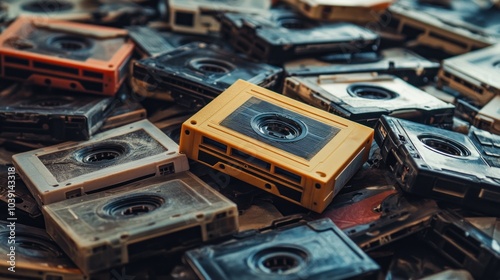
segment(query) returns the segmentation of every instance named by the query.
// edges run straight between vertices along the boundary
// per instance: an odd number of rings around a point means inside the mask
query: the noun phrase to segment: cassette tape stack
[[[486,280],[499,279],[500,245],[500,0],[161,0],[0,0],[0,279],[75,280],[166,279],[177,280],[264,279],[467,279]]]

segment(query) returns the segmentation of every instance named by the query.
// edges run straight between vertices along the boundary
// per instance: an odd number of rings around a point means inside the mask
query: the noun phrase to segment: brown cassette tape
[[[180,142],[180,151],[189,157],[222,172],[258,187],[282,198],[317,212],[323,211],[337,193],[367,159],[373,137],[372,129],[315,108],[244,81],[239,80],[210,103],[183,124]]]
[[[127,39],[127,30],[50,19],[45,17],[18,17],[0,36],[0,77],[71,90],[108,95],[114,95],[126,77],[128,70],[128,63],[135,45]]]

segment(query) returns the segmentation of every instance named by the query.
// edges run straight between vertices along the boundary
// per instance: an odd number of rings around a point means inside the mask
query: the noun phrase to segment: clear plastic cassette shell
[[[377,51],[379,42],[379,36],[368,29],[349,23],[324,23],[311,20],[301,16],[292,10],[280,8],[271,10],[269,14],[250,15],[231,13],[225,13],[221,19],[222,25],[221,34],[238,51],[260,60],[264,60],[271,63],[282,63],[292,58],[331,53],[351,53],[371,51]]]
[[[80,95],[73,93],[52,91],[47,93],[45,88],[34,88],[24,87],[6,96],[0,97],[1,102],[0,109],[0,136],[4,137],[23,140],[52,141],[87,140],[96,133],[103,124],[104,120],[115,104],[113,98],[107,97],[87,95],[86,94]]]
[[[182,172],[165,177],[157,177],[129,184],[122,187],[44,206],[43,210],[47,231],[82,271],[92,273],[159,254],[165,254],[195,246],[195,245],[237,232],[238,225],[236,205],[189,172]]]
[[[189,169],[186,156],[178,153],[178,145],[147,120],[144,120],[98,134],[88,141],[82,142],[68,142],[19,154],[13,156],[14,164],[21,177],[34,196],[40,206],[99,191],[104,188],[113,188],[127,182],[184,171]]]
[[[183,124],[179,148],[188,158],[193,159],[218,171],[234,177],[291,202],[317,212],[323,211],[345,184],[363,164],[367,160],[372,142],[372,129],[315,108],[244,81],[240,79],[210,103],[195,114]]]
[[[331,75],[310,77],[286,77],[284,88],[284,94],[288,96],[297,96],[305,102],[329,112],[365,125],[373,127],[382,115],[396,116],[435,126],[451,126],[453,122],[454,106],[444,102],[392,75],[377,75],[373,73],[360,73],[356,74]]]
[[[305,58],[291,61],[284,63],[284,70],[287,76],[309,76],[330,75],[354,73],[373,72],[380,74],[390,74],[398,77],[413,85],[420,86],[434,80],[438,73],[440,66],[438,62],[428,60],[408,50],[401,48],[392,48],[383,50],[379,53],[373,52],[348,54],[335,54],[312,58]]]
[[[340,230],[328,219],[321,219],[312,222],[256,233],[220,244],[207,246],[186,252],[184,258],[200,279],[208,280],[213,279],[304,279],[366,279],[372,276],[380,267],[362,251]]]
[[[344,21],[360,23],[366,23],[378,21],[380,14],[384,12],[393,2],[392,0],[356,0],[352,1],[342,0],[284,0],[293,6],[306,16],[313,19],[323,21]]]
[[[371,222],[347,228],[343,230],[364,252],[373,250],[421,231],[429,227],[432,217],[439,212],[439,208],[434,200],[405,196],[400,192],[396,192],[386,197],[378,207],[381,214],[380,218]]]
[[[5,279],[22,279],[45,280],[50,279],[73,280],[86,280],[88,279],[74,264],[51,238],[47,234],[43,229],[27,226],[15,221],[13,228],[11,222],[0,221],[0,252],[4,258],[0,265],[0,278]],[[10,263],[11,246],[15,247],[14,254],[14,272],[9,271]],[[8,239],[12,235],[12,231],[15,239]]]
[[[19,16],[36,17],[49,17],[53,19],[77,21],[87,21],[92,19],[92,14],[99,6],[99,2],[92,0],[5,0],[4,3],[7,9],[7,20],[13,20]]]
[[[414,40],[420,44],[434,48],[441,49],[451,54],[462,54],[476,49],[480,49],[497,43],[500,38],[500,17],[498,17],[498,11],[494,9],[484,10],[470,0],[453,0],[450,7],[445,7],[437,5],[428,5],[417,0],[401,0],[389,7],[388,11],[390,12],[391,20],[388,26],[394,29],[399,33],[406,35],[408,40]]]
[[[465,135],[459,133],[391,117],[382,116],[375,128],[375,140],[380,147],[384,161],[393,173],[397,182],[404,191],[428,197],[451,202],[465,207],[487,213],[498,214],[500,210],[500,173],[498,168],[490,165],[480,149]]]
[[[219,33],[221,26],[218,18],[220,14],[227,12],[231,12],[253,14],[258,14],[267,13],[271,5],[271,0],[184,0],[168,0],[169,18],[169,23],[173,31],[178,32],[201,34]]]
[[[208,45],[204,43],[191,43],[156,57],[137,61],[133,65],[133,75],[136,91],[144,96],[173,101],[190,109],[199,109],[207,104],[237,80],[242,79],[266,88],[271,88],[277,84],[282,72],[281,68],[262,63],[258,63],[242,58],[235,54],[221,49],[215,45]]]
[[[475,116],[474,115],[473,125],[479,128],[490,132],[495,134],[500,135],[500,94],[497,95],[491,100],[485,106],[479,110]]]
[[[433,247],[441,254],[456,265],[462,267],[471,273],[476,280],[497,279],[500,277],[500,271],[498,267],[500,264],[500,253],[499,244],[500,240],[498,236],[493,236],[477,227],[478,224],[495,229],[500,228],[500,225],[496,218],[489,218],[485,217],[472,219],[461,217],[450,211],[444,211],[434,217],[431,228],[422,235],[422,240]]]
[[[443,62],[442,69],[439,74],[439,82],[441,86],[447,86],[460,92],[465,96],[473,101],[480,106],[485,105],[496,96],[500,95],[500,79],[498,79],[500,72],[500,42],[498,45],[446,59]],[[500,21],[499,26],[500,29]]]

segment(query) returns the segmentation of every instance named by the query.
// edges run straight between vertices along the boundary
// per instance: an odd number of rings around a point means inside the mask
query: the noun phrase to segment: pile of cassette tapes
[[[0,279],[81,280],[128,280],[381,279],[429,279],[487,280],[500,279],[500,43],[500,0],[0,0]]]

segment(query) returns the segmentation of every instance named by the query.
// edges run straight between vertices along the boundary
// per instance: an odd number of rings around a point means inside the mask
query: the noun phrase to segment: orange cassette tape
[[[242,80],[239,80],[190,118],[183,123],[180,141],[180,152],[185,153],[188,157],[287,200],[317,212],[322,212],[337,193],[367,159],[373,138],[373,129],[334,115]]]
[[[128,70],[128,63],[135,45],[128,39],[127,30],[50,19],[45,17],[18,17],[0,36],[0,76],[9,79],[29,82],[35,84],[70,90],[107,95],[114,95],[126,77]]]

